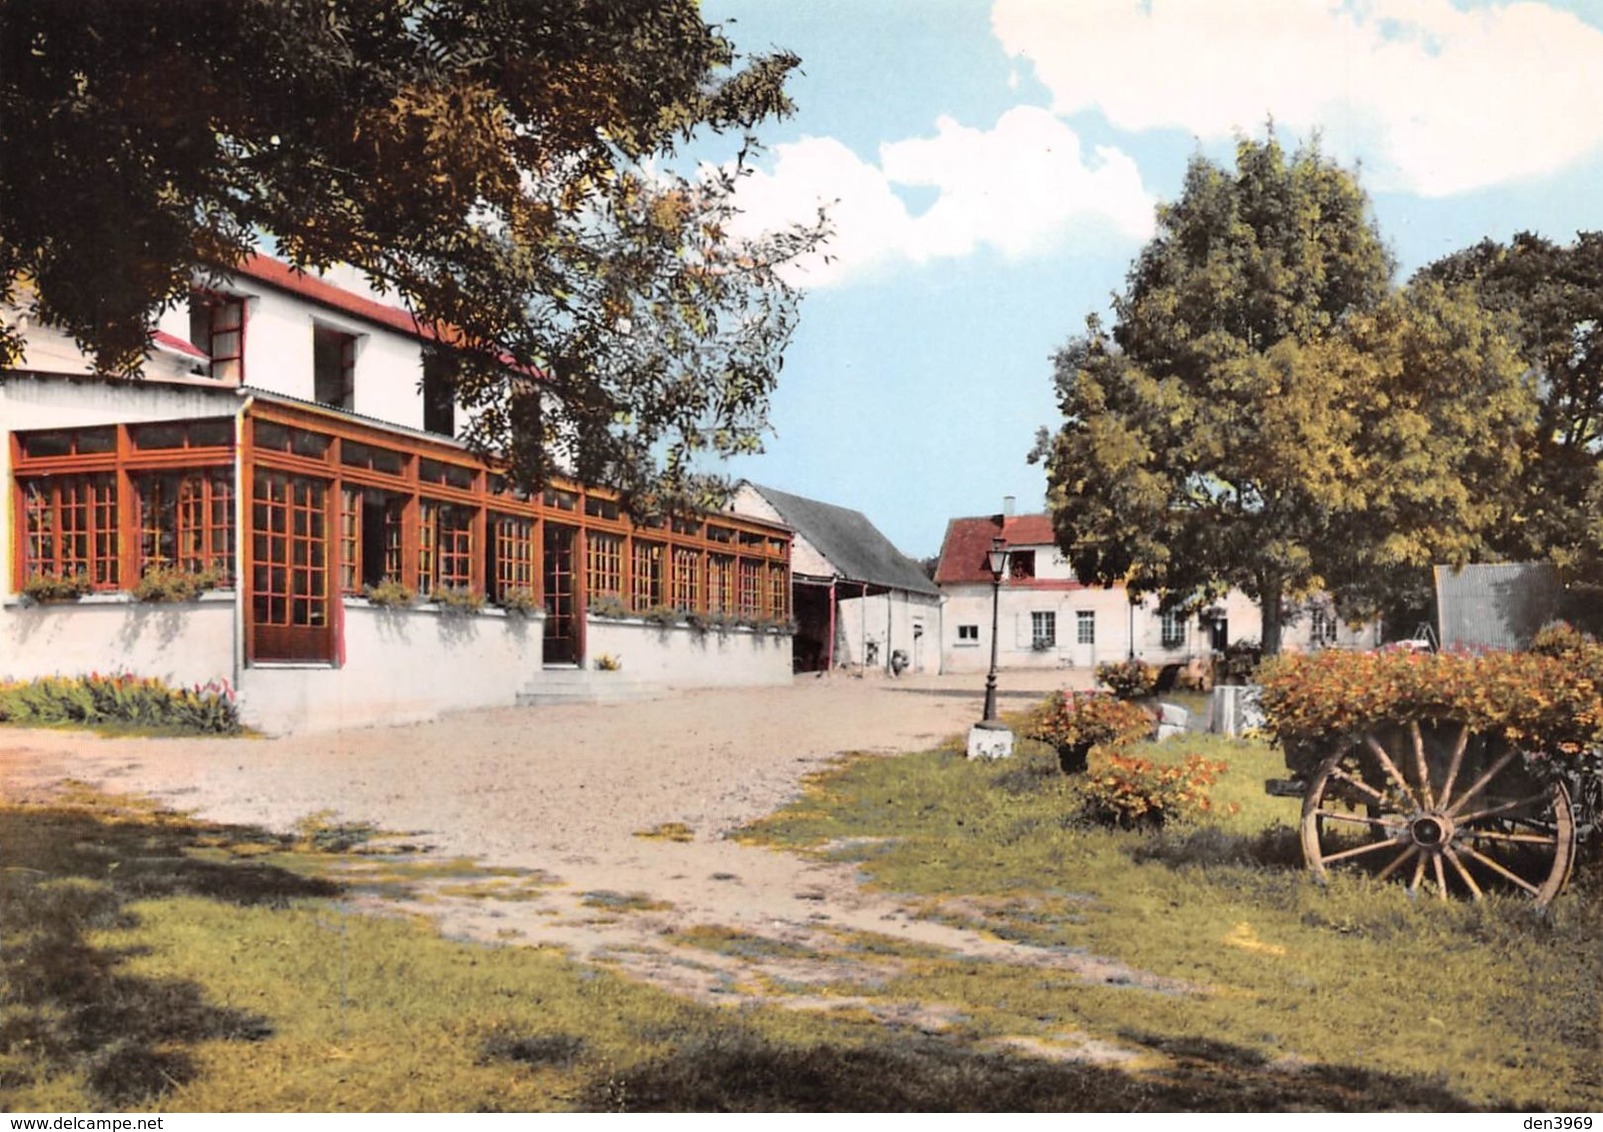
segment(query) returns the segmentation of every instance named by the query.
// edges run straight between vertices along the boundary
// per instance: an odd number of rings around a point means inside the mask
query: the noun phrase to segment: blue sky
[[[1603,0],[1506,3],[1475,0],[704,0],[704,13],[748,53],[787,48],[804,60],[790,87],[799,113],[762,132],[768,152],[741,192],[754,228],[804,218],[823,200],[833,215],[832,262],[804,265],[795,276],[807,293],[773,406],[766,453],[730,462],[731,474],[863,511],[908,555],[936,554],[949,517],[994,512],[1011,493],[1022,511],[1043,507],[1044,472],[1024,462],[1038,425],[1056,426],[1050,356],[1122,287],[1129,264],[1151,234],[1153,205],[1177,194],[1188,158],[1199,152],[1228,165],[1237,133],[1260,136],[1269,117],[1288,146],[1319,129],[1325,152],[1359,173],[1403,278],[1425,262],[1481,240],[1532,230],[1562,242],[1603,219]]]

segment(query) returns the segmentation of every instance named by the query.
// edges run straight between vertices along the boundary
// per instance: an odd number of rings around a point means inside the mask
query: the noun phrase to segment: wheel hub
[[[1434,812],[1426,812],[1416,816],[1410,821],[1408,829],[1413,842],[1419,847],[1429,850],[1441,850],[1451,841],[1454,830],[1453,822],[1447,815]]]

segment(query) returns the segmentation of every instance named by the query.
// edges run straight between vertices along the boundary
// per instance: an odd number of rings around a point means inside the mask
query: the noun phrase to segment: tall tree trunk
[[[1282,626],[1284,607],[1283,583],[1279,577],[1267,576],[1260,580],[1260,602],[1262,623],[1261,638],[1262,653],[1266,657],[1278,655],[1281,648]]]

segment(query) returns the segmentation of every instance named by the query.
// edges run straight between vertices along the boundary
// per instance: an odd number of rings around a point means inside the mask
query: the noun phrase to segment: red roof
[[[208,355],[187,341],[167,332],[158,329],[153,332],[152,337],[153,344],[174,353],[197,360],[209,361]]]
[[[1010,547],[1050,547],[1056,544],[1050,517],[1044,514],[1008,516],[998,515],[954,519],[949,522],[935,578],[936,584],[989,583],[993,580],[986,560],[993,538],[1000,534]]]
[[[301,271],[263,254],[254,253],[232,270],[236,274],[260,281],[331,308],[415,336],[433,338],[438,336],[434,328],[424,326],[405,308],[380,302],[351,292],[314,275]]]

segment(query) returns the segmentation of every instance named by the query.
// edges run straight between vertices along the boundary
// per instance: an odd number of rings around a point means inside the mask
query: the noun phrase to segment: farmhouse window
[[[1008,558],[1009,575],[1012,579],[1019,580],[1033,579],[1036,575],[1035,550],[1014,550],[1009,553]]]
[[[1095,645],[1095,624],[1096,618],[1095,611],[1080,610],[1076,612],[1076,643],[1080,645]]]
[[[24,572],[27,576],[46,575],[64,578],[82,576],[93,590],[115,590],[119,581],[119,541],[116,478],[114,474],[44,476],[22,482],[25,520]]]
[[[458,366],[454,357],[436,348],[429,348],[424,352],[422,385],[423,413],[424,431],[449,436],[455,435],[455,394]]]
[[[360,594],[365,588],[402,580],[402,543],[405,499],[401,496],[373,488],[344,487],[341,494],[340,527],[340,576],[342,593]]]
[[[672,550],[672,605],[678,610],[693,611],[699,609],[701,590],[701,553],[694,548],[677,546]]]
[[[782,565],[770,563],[768,567],[769,592],[768,597],[768,615],[776,619],[781,620],[788,618],[790,613],[789,604],[790,589],[789,582],[789,571]]]
[[[234,564],[234,479],[231,467],[192,471],[142,473],[133,478],[139,509],[139,571],[141,575],[153,567],[169,567],[193,573],[213,571],[224,586],[232,583]]]
[[[759,562],[743,558],[738,561],[738,610],[740,615],[748,617],[760,615],[761,611],[761,588],[759,582]]]
[[[314,398],[319,404],[349,410],[354,408],[355,372],[357,336],[322,326],[313,326]]]
[[[1056,646],[1056,619],[1055,611],[1035,611],[1031,613],[1032,648],[1036,650],[1046,650]]]
[[[708,583],[707,606],[708,612],[734,612],[734,558],[727,554],[708,554]]]
[[[636,540],[632,545],[631,602],[634,612],[643,612],[661,606],[663,602],[663,583],[664,547],[659,543]]]
[[[241,298],[210,292],[194,292],[190,298],[190,342],[210,358],[205,373],[213,379],[237,383],[244,380],[245,301]]]
[[[530,518],[497,514],[493,519],[493,537],[490,541],[492,556],[486,574],[491,590],[490,596],[497,601],[504,600],[511,593],[521,593],[531,598],[536,595],[534,542],[535,522]]]
[[[425,499],[418,510],[420,515],[417,575],[419,593],[428,594],[443,590],[464,590],[472,587],[472,509]]]
[[[621,536],[607,533],[591,532],[587,539],[587,565],[586,580],[588,596],[592,601],[601,597],[609,597],[622,600],[622,552],[623,540]]]
[[[959,624],[957,628],[957,642],[962,643],[972,643],[977,644],[979,640],[979,624]]]
[[[1161,613],[1161,644],[1163,649],[1174,649],[1181,646],[1185,638],[1188,616],[1173,610]]]

